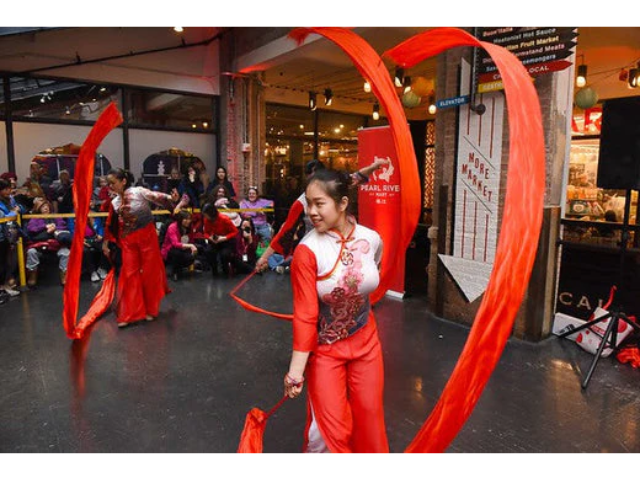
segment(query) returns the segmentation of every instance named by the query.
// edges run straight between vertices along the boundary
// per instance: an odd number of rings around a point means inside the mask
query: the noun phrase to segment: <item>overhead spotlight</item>
[[[174,31],[178,33],[182,33],[184,31],[183,27],[174,27]]]
[[[327,106],[331,106],[333,97],[332,90],[329,88],[328,88],[324,90],[325,104]]]
[[[197,128],[197,124],[196,123],[192,123],[192,129],[196,129]]]
[[[404,93],[408,93],[412,89],[411,84],[411,78],[410,76],[406,76],[403,81],[404,89]]]
[[[576,79],[576,86],[580,88],[584,87],[586,85],[587,81],[587,65],[582,64],[578,66],[578,71]]]
[[[69,106],[65,107],[65,113],[66,115],[70,115],[71,113],[71,111],[69,107],[67,107]]]
[[[316,92],[309,92],[309,107],[312,111],[316,110],[317,106],[317,97]]]
[[[101,87],[99,91],[102,93],[103,93],[107,90],[106,87],[102,86],[104,87]]]
[[[404,69],[400,67],[397,67],[395,71],[394,83],[396,87],[402,87],[403,85],[404,73]]]
[[[371,85],[368,80],[365,80],[364,85],[364,92],[369,93],[371,92]]]
[[[45,103],[46,101],[46,97],[47,99],[46,95],[43,95],[40,100],[41,103]]]
[[[640,70],[637,68],[633,68],[629,70],[628,83],[630,88],[637,88],[639,85],[640,80],[639,76],[640,74]]]
[[[436,113],[437,109],[435,102],[435,97],[434,95],[430,95],[429,98],[428,114],[434,115]]]
[[[209,123],[207,121],[203,121],[202,124],[203,128],[205,128],[205,129],[209,127]]]
[[[372,116],[374,120],[379,120],[380,116],[379,113],[380,107],[378,103],[375,103],[373,107],[373,111]]]

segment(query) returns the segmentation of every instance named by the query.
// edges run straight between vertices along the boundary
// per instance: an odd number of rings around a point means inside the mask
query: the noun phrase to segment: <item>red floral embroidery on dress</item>
[[[319,343],[324,344],[330,344],[346,338],[358,328],[365,324],[358,324],[358,315],[361,311],[366,301],[365,297],[359,293],[359,287],[365,279],[362,273],[362,256],[370,251],[370,244],[364,240],[357,240],[353,245],[345,247],[341,255],[341,262],[344,266],[335,288],[329,293],[322,296],[321,301],[330,308],[328,317],[322,314],[319,317]]]

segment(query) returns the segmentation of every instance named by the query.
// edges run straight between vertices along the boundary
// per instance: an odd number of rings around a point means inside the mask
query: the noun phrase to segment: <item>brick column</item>
[[[514,324],[514,335],[519,338],[537,341],[549,336],[555,308],[556,277],[558,261],[556,241],[559,236],[559,221],[563,184],[563,173],[569,140],[569,128],[573,91],[572,87],[573,69],[565,71],[538,77],[535,81],[541,104],[546,148],[546,178],[544,222],[530,284]],[[464,324],[471,325],[482,300],[482,296],[469,304],[438,258],[438,253],[452,255],[453,215],[453,204],[455,192],[455,171],[458,136],[458,108],[450,108],[438,112],[436,119],[436,169],[434,183],[433,225],[430,230],[431,248],[429,267],[429,302],[435,314],[449,320]],[[438,59],[437,89],[438,99],[459,96],[459,66],[462,58],[471,59],[472,48],[458,48],[441,54]],[[505,113],[499,207],[499,221],[501,224],[508,167],[509,137],[508,121]],[[443,186],[448,187],[446,197],[441,199],[439,194]]]

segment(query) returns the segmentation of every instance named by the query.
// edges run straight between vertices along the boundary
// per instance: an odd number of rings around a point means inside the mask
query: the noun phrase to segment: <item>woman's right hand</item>
[[[108,242],[103,242],[102,246],[102,250],[103,254],[107,257],[109,257],[110,251],[108,244]]]
[[[294,398],[298,397],[301,393],[303,389],[304,381],[304,377],[296,379],[287,373],[284,378],[284,395],[290,398]]]

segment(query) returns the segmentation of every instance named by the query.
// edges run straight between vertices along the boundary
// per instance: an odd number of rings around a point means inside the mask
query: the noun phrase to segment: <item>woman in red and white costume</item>
[[[304,382],[308,385],[308,414],[304,452],[338,452],[384,453],[389,451],[384,421],[383,400],[384,378],[382,352],[369,296],[378,286],[382,244],[380,236],[374,231],[358,224],[348,213],[348,187],[352,179],[345,173],[324,169],[316,172],[309,182],[305,191],[308,215],[314,226],[295,249],[291,272],[294,301],[293,326],[293,351],[289,369],[284,379],[284,394],[292,398],[300,395]]]
[[[133,186],[135,177],[129,172],[119,168],[110,171],[107,177],[109,186],[116,195],[111,201],[103,245],[103,253],[110,259],[109,242],[113,242],[121,249],[122,263],[119,274],[116,295],[116,312],[118,327],[124,327],[133,322],[143,320],[152,321],[158,316],[161,300],[169,291],[164,265],[150,203],[156,204],[175,212],[179,211],[189,200],[184,195],[176,207],[180,195],[175,191],[172,195],[152,191],[146,188]]]

